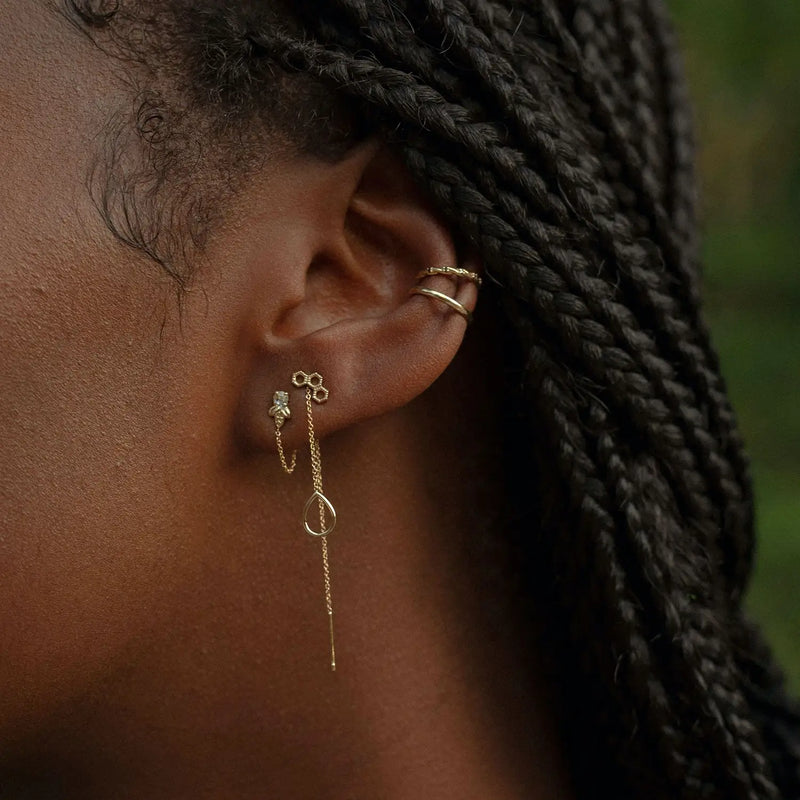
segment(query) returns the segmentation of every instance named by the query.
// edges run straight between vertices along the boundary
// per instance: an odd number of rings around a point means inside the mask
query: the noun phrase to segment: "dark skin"
[[[335,164],[298,156],[270,160],[226,207],[178,310],[174,285],[147,257],[120,244],[104,227],[85,189],[85,175],[103,120],[116,100],[107,58],[42,3],[0,4],[0,198],[0,334],[1,338],[0,595],[0,797],[177,798],[566,798],[568,790],[541,672],[521,651],[536,647],[509,590],[500,631],[487,615],[485,565],[472,543],[504,505],[496,421],[502,410],[491,320],[480,321],[465,338],[465,320],[439,302],[407,293],[419,268],[456,262],[454,237],[391,154],[376,141],[360,145]],[[330,542],[338,669],[330,673],[319,543],[302,531],[299,516],[311,488],[302,394],[288,380],[297,369],[322,372],[331,400],[314,408],[327,492],[340,516]],[[297,471],[290,478],[280,471],[269,408],[277,389],[289,390],[294,414],[283,430],[286,449],[299,451]],[[473,285],[436,277],[427,284],[474,308],[478,297]]]

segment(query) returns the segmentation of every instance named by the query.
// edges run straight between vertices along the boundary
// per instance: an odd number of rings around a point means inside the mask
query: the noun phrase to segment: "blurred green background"
[[[752,459],[757,499],[758,545],[755,574],[748,597],[748,607],[763,626],[789,676],[793,691],[800,694],[800,2],[789,0],[669,0],[684,54],[695,111],[702,185],[706,308],[732,399]]]

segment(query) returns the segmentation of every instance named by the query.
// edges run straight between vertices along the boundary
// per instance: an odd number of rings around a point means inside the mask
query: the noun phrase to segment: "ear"
[[[282,198],[263,219],[269,232],[257,227],[251,232],[254,264],[246,335],[254,353],[242,408],[246,431],[259,447],[274,447],[274,421],[267,415],[275,391],[288,391],[296,418],[304,400],[304,390],[291,385],[293,373],[320,373],[329,392],[327,402],[315,408],[315,429],[319,437],[404,405],[426,390],[455,358],[467,328],[467,319],[441,300],[410,293],[420,271],[430,267],[457,265],[476,272],[479,264],[459,253],[448,227],[399,161],[388,149],[372,144],[362,145],[336,164],[306,160],[280,168],[265,196]],[[424,287],[449,295],[471,311],[475,306],[478,288],[470,281],[437,274],[424,279]],[[304,425],[286,424],[281,431],[287,447],[299,447],[305,435]]]

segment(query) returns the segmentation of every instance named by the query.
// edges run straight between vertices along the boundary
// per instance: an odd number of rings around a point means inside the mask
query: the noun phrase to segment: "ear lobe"
[[[274,448],[274,423],[267,415],[274,391],[287,390],[295,409],[303,402],[303,390],[291,386],[291,376],[298,371],[321,374],[329,394],[327,402],[314,408],[315,428],[319,437],[407,404],[431,385],[456,356],[466,329],[466,318],[438,298],[409,293],[418,281],[418,272],[431,267],[460,266],[477,273],[479,265],[474,257],[459,264],[457,248],[449,229],[399,161],[384,149],[365,162],[343,215],[323,219],[324,237],[318,228],[313,234],[319,244],[305,267],[304,296],[290,298],[278,313],[260,317],[273,320],[271,330],[263,332],[260,342],[262,353],[252,386],[250,429],[263,446]],[[453,298],[468,309],[474,309],[478,288],[471,282],[448,274],[425,277],[420,284]],[[287,423],[281,430],[285,448],[300,448],[306,434],[304,425]]]

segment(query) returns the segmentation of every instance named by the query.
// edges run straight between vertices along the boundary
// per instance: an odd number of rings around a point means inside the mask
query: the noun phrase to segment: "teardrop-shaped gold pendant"
[[[334,530],[337,518],[335,509],[331,503],[324,494],[315,490],[305,503],[303,515],[303,522],[306,532],[313,536],[326,536]],[[308,518],[309,511],[316,501],[317,507],[321,501],[329,511],[332,518],[329,526],[321,531],[316,531],[312,529],[309,523]]]

